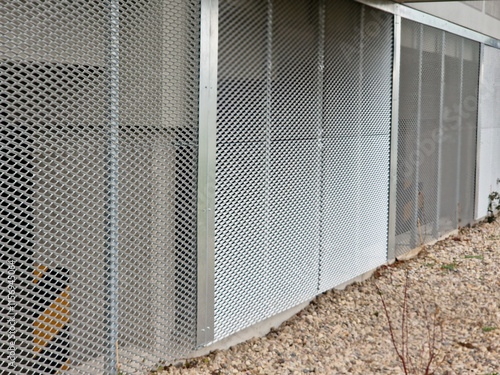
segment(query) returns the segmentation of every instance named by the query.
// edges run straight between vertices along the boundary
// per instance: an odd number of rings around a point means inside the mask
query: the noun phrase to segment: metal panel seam
[[[456,225],[459,229],[461,224],[461,214],[460,191],[461,161],[462,135],[462,109],[463,105],[464,65],[464,40],[462,37],[460,48],[460,84],[459,99],[458,128],[457,151],[457,162],[456,185],[456,207],[457,211],[456,220]]]
[[[410,242],[412,248],[415,248],[418,235],[417,233],[419,225],[418,221],[419,201],[419,183],[420,175],[419,177],[420,167],[420,144],[422,121],[422,78],[423,56],[423,38],[424,32],[423,25],[420,23],[419,30],[419,56],[418,63],[419,61],[418,82],[417,105],[417,132],[416,137],[415,160],[416,169],[415,170],[414,191],[413,210],[413,215],[414,219],[412,224]]]
[[[118,269],[119,263],[118,240],[118,163],[119,157],[118,150],[119,128],[119,57],[120,50],[119,45],[119,2],[115,0],[110,0],[109,5],[109,94],[109,125],[107,151],[108,175],[107,204],[108,218],[107,239],[108,251],[107,255],[108,261],[107,277],[109,298],[107,315],[109,333],[107,371],[111,374],[118,373],[119,367],[116,352],[118,345],[118,288],[119,276]]]
[[[323,106],[324,100],[324,66],[325,44],[325,0],[319,0],[319,31],[318,54],[318,81],[319,79],[318,88],[319,99],[318,102],[318,135],[320,183],[319,202],[319,243],[318,266],[318,273],[317,290],[320,291],[321,279],[321,265],[322,255],[324,248],[324,195],[325,185],[324,146],[323,133],[324,110]]]
[[[437,176],[441,176],[442,166],[442,152],[443,132],[444,100],[445,78],[445,70],[446,34],[443,30],[442,33],[441,58],[440,75],[440,97],[439,122],[438,140],[437,171]],[[437,182],[436,205],[436,214],[434,232],[435,237],[438,238],[439,236],[439,224],[441,213],[441,182],[439,181]]]
[[[476,148],[475,171],[475,181],[474,188],[475,190],[474,195],[475,199],[474,210],[474,218],[478,219],[479,206],[479,202],[480,166],[481,165],[480,161],[481,129],[481,111],[479,105],[480,101],[479,100],[480,90],[481,84],[484,80],[484,71],[485,67],[484,60],[484,44],[480,44],[480,54],[479,58],[480,64],[479,80],[478,84],[477,99],[478,106],[477,110],[476,129]]]

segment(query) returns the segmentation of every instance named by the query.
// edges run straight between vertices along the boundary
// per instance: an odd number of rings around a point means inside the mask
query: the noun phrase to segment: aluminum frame
[[[393,48],[393,78],[392,97],[392,115],[390,140],[391,144],[390,146],[389,201],[388,234],[388,241],[387,260],[391,261],[395,259],[396,216],[397,180],[398,137],[399,121],[399,98],[400,76],[401,42],[401,17],[398,15],[394,15]]]
[[[107,277],[109,300],[107,308],[108,312],[109,337],[108,358],[105,369],[111,374],[117,373],[119,369],[117,354],[118,342],[118,320],[119,310],[118,306],[119,294],[118,286],[119,282],[119,274],[118,270],[119,264],[118,235],[119,226],[118,221],[118,202],[119,188],[118,184],[119,164],[119,128],[120,124],[119,115],[119,58],[120,52],[119,37],[119,19],[120,15],[119,2],[115,0],[110,0],[108,4],[109,10],[109,34],[108,38],[109,68],[109,123],[107,153],[108,174],[107,201],[108,221],[107,225],[108,259]]]
[[[445,45],[446,35],[444,31],[441,31],[442,35],[441,37],[442,45],[442,49],[440,67],[440,100],[439,121],[438,142],[437,169],[437,176],[441,176],[442,164],[442,150],[443,128],[444,105],[445,73]],[[441,184],[437,183],[437,189],[436,216],[433,231],[434,231],[434,235],[437,239],[439,236],[439,225],[441,205]]]
[[[199,130],[198,195],[197,207],[198,217],[197,250],[198,254],[197,317],[197,346],[201,347],[213,341],[214,335],[214,252],[215,219],[214,215],[215,199],[215,176],[216,140],[217,88],[218,23],[218,0],[201,0],[200,51]]]
[[[458,129],[457,152],[457,163],[456,186],[457,186],[456,193],[457,210],[456,223],[459,229],[461,225],[461,216],[460,195],[461,163],[462,132],[462,122],[463,116],[462,109],[462,105],[459,106],[458,121]],[[464,39],[462,39],[460,46],[460,83],[459,102],[462,103],[463,101],[463,85],[464,63],[463,59],[464,51]],[[477,124],[476,126],[476,132],[477,130]]]
[[[478,102],[477,121],[478,126],[476,132],[476,159],[475,182],[475,190],[474,194],[475,198],[474,207],[474,217],[476,220],[478,215],[479,209],[479,197],[480,191],[479,187],[480,181],[480,164],[481,166],[480,157],[481,151],[480,147],[481,143],[481,110],[479,107],[479,101],[480,89],[485,79],[484,76],[485,65],[484,60],[484,44],[481,44],[480,49],[480,55],[479,59],[480,63],[479,82]]]
[[[416,121],[417,123],[416,144],[415,165],[419,166],[420,162],[420,148],[422,117],[422,83],[423,48],[423,25],[420,23],[419,38],[419,45],[418,47],[419,51],[418,64],[419,68],[418,73],[417,110],[417,117]],[[414,226],[411,231],[410,238],[410,245],[413,249],[416,247],[418,235],[417,231],[419,226],[418,218],[419,190],[418,182],[420,177],[420,168],[418,167],[415,170],[415,181],[413,207]]]

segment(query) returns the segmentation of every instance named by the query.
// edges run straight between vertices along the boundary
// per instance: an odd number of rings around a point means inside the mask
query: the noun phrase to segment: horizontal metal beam
[[[393,0],[396,2],[401,3],[418,2],[448,2],[453,1],[460,2],[463,0]],[[471,0],[474,1],[483,1],[481,0]]]
[[[486,45],[500,49],[500,40],[494,38],[443,19],[423,12],[406,6],[405,5],[385,0],[355,0],[358,2],[366,5],[413,21],[458,35],[468,39],[483,43]]]

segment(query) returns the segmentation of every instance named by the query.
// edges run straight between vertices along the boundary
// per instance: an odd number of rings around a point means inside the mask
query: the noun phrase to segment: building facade
[[[362,0],[150,0],[142,1],[96,0],[0,1],[5,32],[0,38],[1,88],[1,145],[2,349],[1,366],[13,374],[117,374],[118,365],[123,373],[141,374],[197,351],[302,303],[327,290],[346,283],[426,243],[486,216],[489,193],[500,189],[500,3],[495,1],[411,4]]]

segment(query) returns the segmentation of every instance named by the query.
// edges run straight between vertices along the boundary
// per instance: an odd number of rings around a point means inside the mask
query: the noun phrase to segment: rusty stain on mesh
[[[107,193],[109,176],[108,144],[110,117],[109,1],[16,1],[2,4],[3,33],[0,46],[1,106],[0,154],[2,275],[8,271],[6,264],[12,264],[15,287],[15,359],[12,367],[8,355],[8,315],[2,313],[2,352],[0,366],[13,374],[97,373],[107,370],[110,355],[109,294]],[[194,348],[196,328],[196,229],[199,44],[200,5],[197,0],[150,1],[117,1],[119,39],[119,83],[116,175],[117,193],[118,312],[117,321],[119,358],[122,371],[129,373],[145,373],[162,361],[181,357]],[[7,280],[2,276],[2,300],[6,302]],[[2,305],[3,313],[10,307]]]

